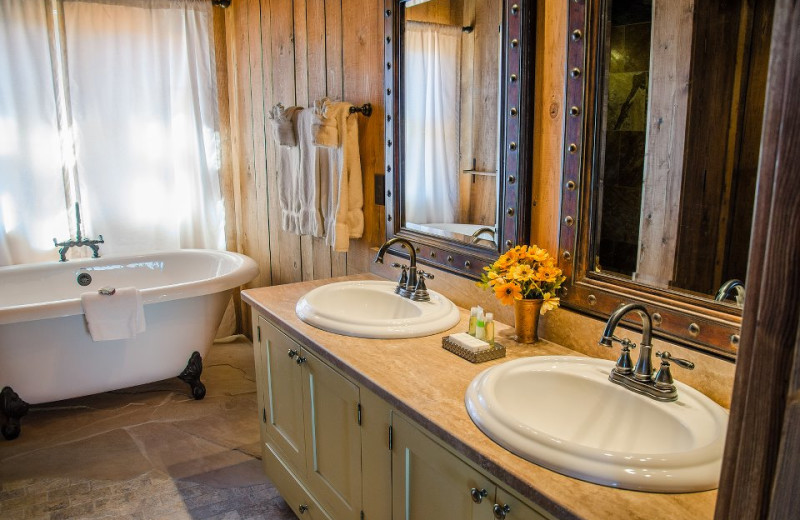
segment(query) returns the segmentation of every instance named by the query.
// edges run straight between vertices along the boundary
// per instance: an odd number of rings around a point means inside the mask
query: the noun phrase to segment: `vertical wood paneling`
[[[308,97],[310,104],[327,95],[326,31],[326,0],[306,0],[307,53],[308,75]],[[331,263],[331,250],[325,243],[323,238],[311,238],[311,246],[312,266],[314,279],[326,278],[332,276]]]
[[[254,258],[260,267],[260,276],[249,285],[261,286],[328,277],[367,271],[371,248],[381,244],[384,234],[383,209],[374,205],[374,174],[383,171],[383,112],[381,91],[383,54],[382,37],[382,1],[371,0],[367,3],[349,0],[316,0],[239,0],[224,12],[227,55],[227,98],[230,107],[229,120],[231,157],[228,177],[223,176],[223,187],[232,217],[228,226],[228,246]],[[351,241],[350,253],[335,253],[320,239],[296,236],[282,231],[277,187],[278,151],[272,140],[267,115],[273,104],[309,106],[324,96],[357,104],[371,102],[374,109],[372,118],[359,117],[360,142],[365,204],[365,236]]]
[[[332,99],[343,99],[344,72],[343,67],[343,21],[341,0],[326,0],[325,4],[326,20],[326,53],[327,95]],[[330,251],[332,276],[342,276],[347,274],[347,253]]]
[[[567,29],[567,2],[537,2],[536,48],[546,50],[536,53],[534,84],[536,101],[534,113],[534,169],[532,185],[531,242],[552,251],[557,251],[561,194],[561,162],[563,138],[565,86],[564,81],[565,73]]]
[[[272,64],[271,76],[273,101],[282,103],[287,106],[295,105],[296,87],[294,39],[294,15],[293,2],[285,0],[271,1],[269,10],[271,29],[270,36]],[[273,283],[278,284],[302,281],[301,265],[302,261],[300,237],[282,230],[277,222],[270,226],[271,235],[277,238],[278,250],[273,257]],[[271,198],[272,206],[279,206],[276,192]],[[277,171],[274,167],[270,172],[270,177],[277,176]],[[277,186],[277,179],[269,184]],[[300,153],[295,148],[291,153]],[[270,140],[270,147],[274,145]]]
[[[377,16],[364,16],[366,6],[362,0],[342,0],[342,18],[349,22],[342,34],[344,79],[343,86],[343,98],[355,104],[372,101],[374,111],[370,119],[359,115],[359,141],[361,152],[361,165],[363,178],[365,223],[364,236],[361,240],[352,242],[347,257],[347,274],[369,271],[369,243],[378,243],[383,235],[381,228],[383,221],[382,212],[374,203],[374,174],[383,171],[382,133],[384,112],[381,93],[382,79],[382,65],[383,47],[380,43],[382,36],[383,20]],[[378,3],[372,3],[371,9],[375,9]]]

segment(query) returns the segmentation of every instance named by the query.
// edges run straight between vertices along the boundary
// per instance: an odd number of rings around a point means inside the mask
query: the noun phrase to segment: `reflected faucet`
[[[433,275],[419,271],[418,274],[416,263],[416,252],[414,246],[409,240],[399,237],[394,237],[383,244],[380,248],[374,260],[375,263],[383,263],[383,257],[391,245],[398,243],[404,244],[409,251],[409,260],[410,264],[406,272],[405,266],[398,264],[392,264],[396,267],[402,267],[402,274],[395,291],[398,295],[417,301],[429,301],[430,299],[424,280],[427,278],[432,279]]]
[[[735,297],[737,305],[742,305],[745,294],[745,285],[740,279],[730,279],[724,283],[719,289],[714,299],[721,302],[731,296],[731,291],[736,289],[736,293]]]
[[[92,258],[99,258],[99,244],[104,243],[103,235],[99,235],[99,239],[87,239],[82,237],[81,232],[81,222],[79,204],[75,202],[76,224],[76,238],[61,242],[58,242],[56,238],[53,238],[54,246],[59,248],[60,262],[67,262],[66,254],[70,247],[79,247],[86,246],[92,249],[93,253]]]
[[[494,241],[496,236],[496,232],[495,227],[485,226],[479,228],[472,233],[471,237],[474,239],[470,242],[474,244],[481,240],[480,235],[485,233],[489,234],[492,240]]]
[[[694,368],[694,364],[687,360],[672,357],[669,352],[657,352],[656,356],[661,358],[661,365],[657,373],[653,375],[652,360],[652,319],[646,308],[642,304],[632,303],[621,307],[612,313],[608,320],[602,337],[599,342],[603,346],[611,348],[614,342],[619,342],[622,346],[622,350],[615,366],[609,375],[609,380],[630,390],[660,401],[675,401],[677,397],[677,390],[673,382],[670,370],[670,362],[674,362],[679,366],[690,370]],[[642,319],[642,336],[639,355],[636,365],[632,366],[630,355],[630,350],[636,348],[636,344],[626,338],[622,339],[614,335],[614,331],[621,320],[625,315],[635,310]]]

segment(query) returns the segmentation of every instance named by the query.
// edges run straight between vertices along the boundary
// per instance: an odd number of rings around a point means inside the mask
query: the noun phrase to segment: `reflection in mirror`
[[[607,2],[601,28],[597,97],[598,125],[596,132],[592,241],[589,257],[589,270],[656,288],[665,289],[738,306],[742,306],[758,160],[769,51],[772,2],[763,0],[730,2],[702,0],[615,0]]]
[[[404,228],[472,245],[497,250],[499,98],[501,0],[413,0],[404,3],[403,88],[402,114],[404,125],[403,168]]]

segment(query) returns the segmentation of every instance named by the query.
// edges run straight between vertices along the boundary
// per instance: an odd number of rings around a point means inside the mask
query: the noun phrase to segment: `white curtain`
[[[406,198],[405,217],[407,222],[420,223],[451,223],[455,221],[458,203],[460,71],[461,28],[428,23],[408,22],[405,26],[404,65],[404,95],[405,137],[404,166]]]
[[[58,128],[58,120],[45,1],[0,0],[0,265],[51,260],[55,258],[52,237],[67,238],[69,231],[62,168],[63,161]]]
[[[66,239],[76,233],[71,210],[72,199],[80,203],[84,237],[104,236],[101,254],[126,253],[179,248],[224,248],[224,209],[219,183],[220,165],[214,53],[211,29],[211,2],[207,0],[57,0],[55,4],[63,21],[63,35],[52,21],[49,38],[57,43],[48,48],[45,34],[43,54],[34,56],[13,55],[20,43],[2,43],[1,56],[14,56],[8,72],[16,75],[33,63],[62,61],[62,67],[54,66],[52,76],[41,79],[14,78],[16,87],[45,99],[54,92],[41,92],[48,84],[64,91],[66,118],[62,117],[61,140],[71,143],[63,149],[74,151],[73,165],[66,165],[68,181],[62,182],[62,165],[48,181],[69,193],[55,206],[65,218],[62,227],[49,229],[50,249],[49,259],[56,259],[51,237]],[[40,195],[36,189],[12,196],[24,210],[20,220],[40,226],[45,213],[31,208],[31,202]],[[6,229],[4,248],[10,250],[11,263],[37,261],[10,242],[5,215],[1,216]],[[6,189],[6,179],[29,176],[19,167],[5,167],[0,172],[0,193]],[[29,3],[43,7],[44,1],[0,0],[18,10]],[[15,102],[16,122],[28,119],[30,109]],[[0,34],[14,30],[4,15],[0,19]],[[89,256],[89,248],[71,249],[70,257]],[[18,128],[17,138],[31,139],[28,128]],[[37,143],[33,154],[41,153],[43,146]]]

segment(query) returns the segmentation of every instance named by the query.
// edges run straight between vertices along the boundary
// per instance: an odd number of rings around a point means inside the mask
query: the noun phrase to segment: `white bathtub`
[[[183,371],[194,350],[204,356],[213,341],[232,289],[253,279],[259,270],[252,259],[235,253],[209,250],[178,250],[130,256],[107,257],[15,266],[0,268],[0,388],[8,386],[30,405],[123,388],[177,376]],[[88,332],[79,295],[105,287],[135,287],[141,290],[145,313],[146,331],[131,339],[94,342]],[[77,283],[77,276],[87,272],[92,278],[90,285],[83,287]]]

